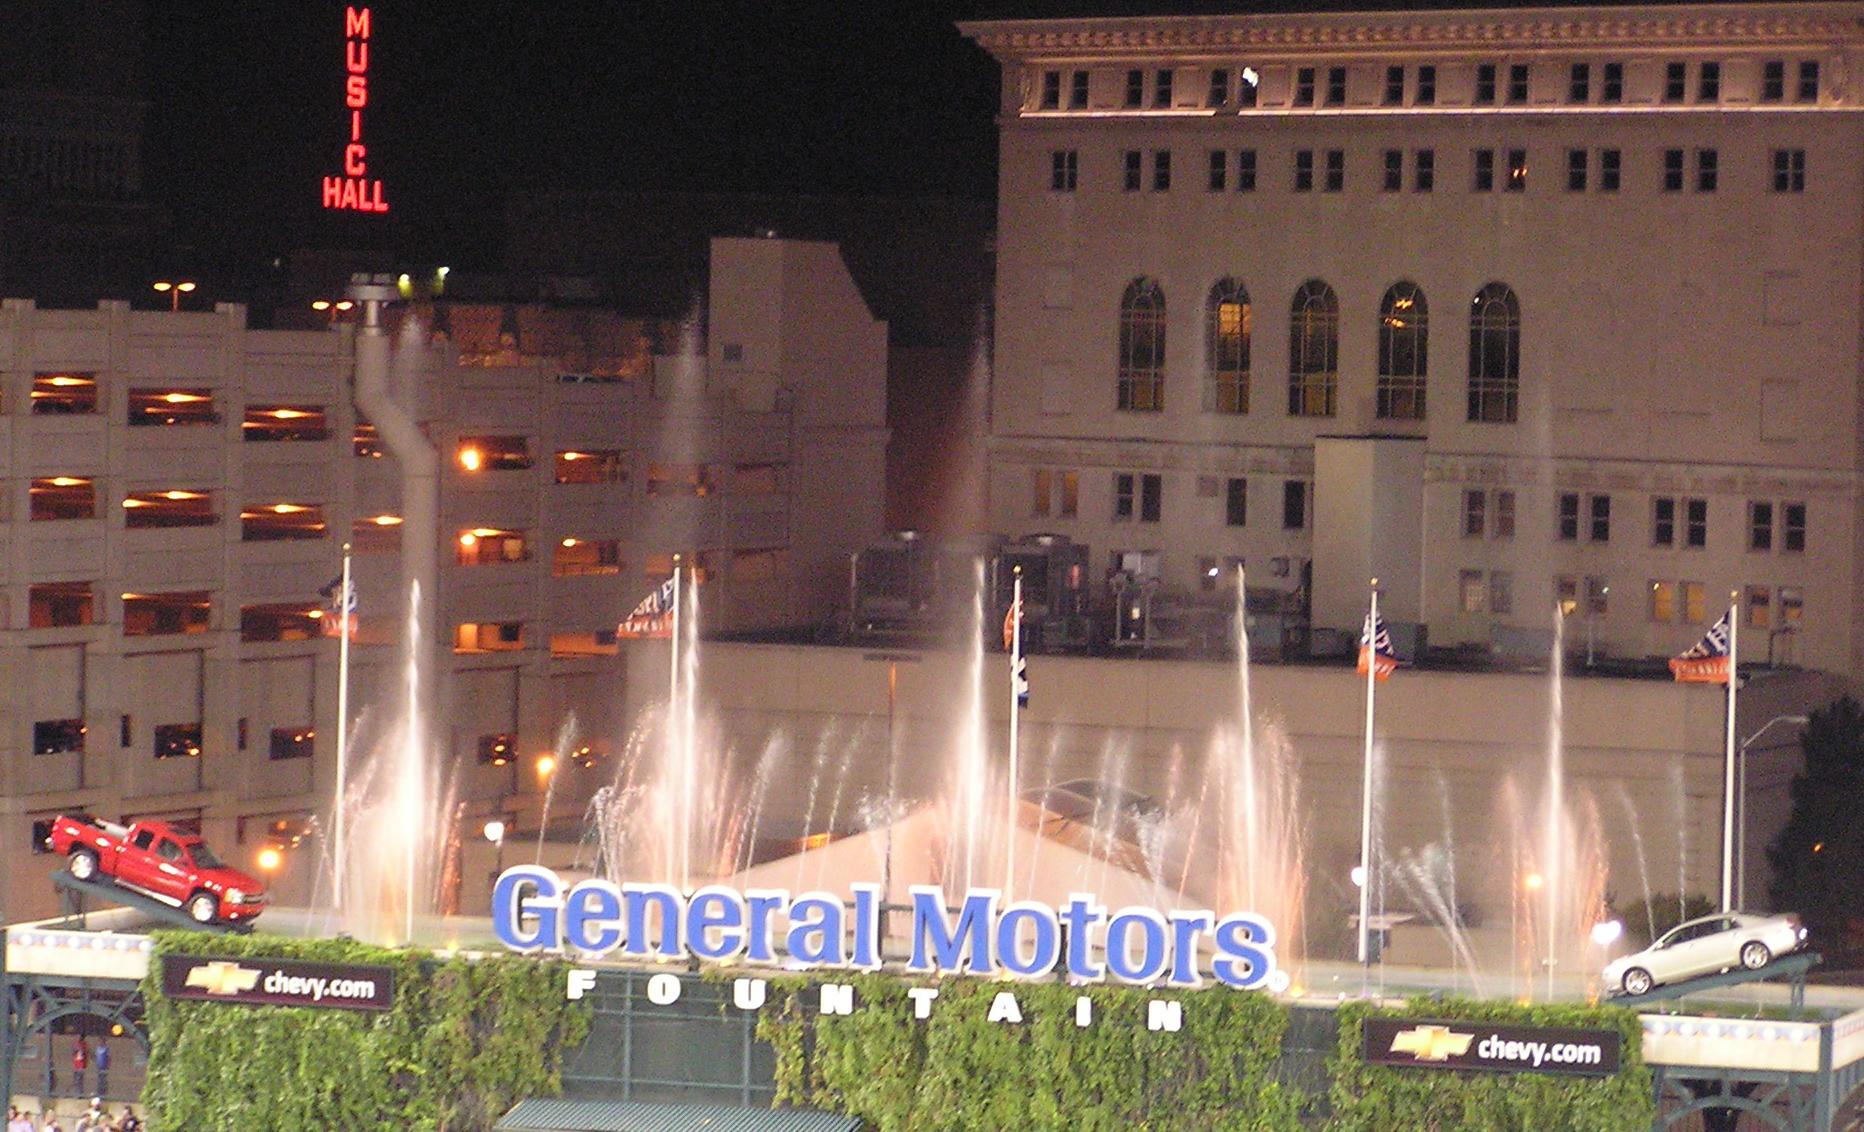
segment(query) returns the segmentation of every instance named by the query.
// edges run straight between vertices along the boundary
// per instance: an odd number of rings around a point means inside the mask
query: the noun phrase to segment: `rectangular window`
[[[314,730],[307,726],[273,728],[270,732],[268,748],[269,760],[308,759],[314,757]]]
[[[1799,193],[1805,191],[1805,151],[1801,149],[1787,150],[1774,150],[1772,155],[1773,165],[1772,190],[1777,193]]]
[[[282,405],[278,404],[247,405],[242,424],[242,440],[256,442],[279,441],[324,441],[330,434],[324,406],[311,404]]]
[[[1684,151],[1678,147],[1664,150],[1663,187],[1664,192],[1681,192],[1684,184]]]
[[[1528,172],[1526,151],[1521,149],[1508,150],[1508,179],[1506,190],[1512,192],[1520,192],[1525,190]]]
[[[1719,102],[1721,94],[1721,71],[1719,62],[1708,61],[1700,64],[1698,75],[1697,101],[1710,103]]]
[[[1574,541],[1578,540],[1579,524],[1580,498],[1577,493],[1560,493],[1557,502],[1557,538],[1561,541]]]
[[[711,466],[703,464],[670,464],[650,463],[647,472],[646,493],[649,497],[685,496],[708,497],[716,493],[717,486]]]
[[[565,537],[558,540],[553,552],[552,575],[560,577],[620,574],[622,567],[619,539],[591,539]]]
[[[1487,591],[1486,580],[1483,570],[1459,570],[1459,605],[1462,612],[1470,614],[1485,612]]]
[[[1553,585],[1557,606],[1562,615],[1569,616],[1576,612],[1578,605],[1579,582],[1576,577],[1568,575],[1556,575],[1553,581]]]
[[[207,388],[164,389],[159,388],[135,388],[130,390],[127,423],[132,426],[146,427],[218,424],[220,418],[215,408],[212,390]]]
[[[1385,84],[1382,102],[1387,106],[1398,106],[1404,104],[1405,68],[1400,65],[1391,65],[1386,68]]]
[[[514,761],[517,756],[516,748],[517,740],[515,735],[503,733],[489,733],[479,735],[476,739],[477,762],[481,765],[500,767],[508,765]]]
[[[1153,167],[1152,190],[1156,192],[1168,191],[1171,186],[1171,152],[1167,150],[1156,150],[1153,154]]]
[[[1305,530],[1307,525],[1307,502],[1308,482],[1301,480],[1287,480],[1283,486],[1283,529],[1288,530]]]
[[[1316,69],[1312,67],[1297,68],[1293,104],[1297,106],[1313,106],[1315,102],[1316,84]]]
[[[1158,474],[1146,474],[1141,476],[1140,489],[1140,508],[1139,519],[1143,522],[1157,523],[1161,520],[1162,508],[1162,476]]]
[[[1624,78],[1623,64],[1618,62],[1608,62],[1603,65],[1603,70],[1600,97],[1600,102],[1606,104],[1614,104],[1623,102]]]
[[[523,436],[497,435],[459,437],[456,449],[456,459],[460,468],[467,472],[524,470],[533,467],[527,438]]]
[[[84,740],[87,729],[82,719],[36,720],[33,726],[33,753],[38,756],[83,751],[85,747]]]
[[[1705,548],[1707,541],[1708,517],[1708,502],[1703,499],[1687,499],[1685,503],[1685,547],[1695,549]]]
[[[1154,91],[1154,107],[1159,108],[1170,108],[1173,104],[1174,70],[1166,68],[1156,71]]]
[[[1705,148],[1696,150],[1696,192],[1711,193],[1716,191],[1718,184],[1718,150]]]
[[[1593,542],[1608,542],[1610,537],[1610,523],[1611,497],[1607,495],[1594,495],[1589,498],[1589,540]]]
[[[1114,498],[1113,517],[1114,521],[1129,521],[1134,518],[1135,509],[1136,477],[1130,473],[1115,473],[1114,478]]]
[[[322,539],[328,531],[322,504],[274,503],[243,508],[241,514],[241,539],[245,542]]]
[[[1344,174],[1344,155],[1342,150],[1335,149],[1326,151],[1326,168],[1325,191],[1330,192],[1339,192],[1343,190]]]
[[[208,632],[211,613],[210,594],[206,590],[150,594],[123,594],[124,613],[123,630],[125,636],[188,635]]]
[[[1033,517],[1049,517],[1052,505],[1053,484],[1051,470],[1044,468],[1032,469],[1031,479],[1032,493],[1032,508],[1031,513]]]
[[[1816,102],[1819,97],[1820,80],[1819,75],[1820,63],[1815,60],[1800,61],[1798,72],[1797,101],[1804,103]]]
[[[1229,72],[1225,67],[1211,70],[1207,98],[1207,106],[1212,108],[1223,107],[1229,100]]]
[[[1076,70],[1071,75],[1070,109],[1084,109],[1088,106],[1089,96],[1089,72],[1085,70]]]
[[[1489,192],[1494,190],[1494,150],[1475,150],[1472,189],[1477,192]]]
[[[240,611],[240,640],[246,643],[267,643],[314,640],[322,636],[324,609],[302,603],[278,603],[243,606]],[[333,633],[341,634],[341,626],[333,621]]]
[[[1386,192],[1396,192],[1402,190],[1403,180],[1403,153],[1400,149],[1384,150],[1383,157],[1383,172],[1382,189]]]
[[[1260,77],[1253,68],[1245,66],[1238,74],[1237,97],[1238,106],[1244,108],[1255,107],[1258,103]]]
[[[1494,63],[1478,64],[1475,85],[1473,102],[1478,105],[1489,105],[1495,103],[1497,94],[1497,68]]]
[[[1591,76],[1590,64],[1582,62],[1571,64],[1569,71],[1569,86],[1567,99],[1568,103],[1583,104],[1590,101]]]
[[[524,649],[523,623],[518,621],[491,623],[461,623],[456,628],[454,651],[458,653],[474,653],[516,651]]]
[[[1327,82],[1326,99],[1326,106],[1341,106],[1345,104],[1347,75],[1346,67],[1329,67]]]
[[[1771,502],[1759,501],[1749,503],[1749,531],[1748,550],[1763,552],[1773,550],[1774,509]]]
[[[1512,575],[1510,571],[1495,570],[1489,573],[1489,590],[1490,612],[1497,614],[1508,614],[1512,612]]]
[[[1588,175],[1588,151],[1584,149],[1570,149],[1567,155],[1567,190],[1571,192],[1583,192],[1587,189]]]
[[[1663,623],[1672,622],[1676,617],[1677,583],[1663,580],[1652,580],[1649,587],[1650,597],[1649,616],[1652,621]]]
[[[1594,617],[1603,617],[1608,615],[1609,610],[1608,603],[1610,588],[1606,579],[1595,576],[1588,576],[1585,580],[1588,613]]]
[[[166,491],[139,491],[127,493],[122,505],[125,510],[125,526],[134,529],[145,529],[210,526],[217,522],[212,491],[171,489]]]
[[[198,722],[159,724],[153,730],[153,757],[159,760],[174,758],[198,758],[202,752],[202,728]]]
[[[1667,103],[1677,103],[1685,100],[1687,89],[1687,68],[1685,62],[1673,61],[1666,64],[1662,100]]]
[[[1621,151],[1617,149],[1602,149],[1599,153],[1599,192],[1619,192],[1621,181],[1621,170],[1622,166]]]
[[[1056,512],[1057,518],[1075,518],[1078,513],[1079,491],[1079,473],[1073,470],[1065,470],[1058,473],[1058,498]]]
[[[94,605],[91,582],[58,582],[30,584],[28,588],[29,608],[29,627],[35,629],[76,627],[92,624],[94,620]]]
[[[1256,190],[1257,169],[1256,150],[1246,149],[1237,152],[1236,187],[1237,192],[1252,192]]]
[[[1498,539],[1513,539],[1515,532],[1515,493],[1511,490],[1501,490],[1496,492],[1494,502],[1494,513],[1492,523],[1492,536]]]
[[[1674,497],[1654,497],[1652,503],[1652,546],[1667,547],[1675,545],[1676,529],[1676,501]]]
[[[555,453],[554,475],[556,484],[597,484],[626,482],[626,471],[620,450],[562,450]]]
[[[521,530],[511,530],[480,527],[459,532],[456,541],[456,563],[462,566],[476,566],[497,565],[527,561],[531,557],[527,533]]]
[[[1312,150],[1298,150],[1295,155],[1295,167],[1294,188],[1295,192],[1309,192],[1313,190],[1314,174],[1314,154]]]
[[[1764,102],[1779,102],[1784,101],[1786,74],[1785,62],[1781,60],[1770,60],[1764,63],[1760,100]]]
[[[98,397],[96,375],[92,373],[55,372],[35,374],[31,394],[31,411],[33,415],[65,415],[95,413],[98,407]]]
[[[1778,592],[1778,611],[1781,630],[1796,630],[1800,627],[1803,617],[1803,590],[1799,587],[1791,587],[1781,586]]]
[[[1436,99],[1437,77],[1437,69],[1435,65],[1420,65],[1417,72],[1417,82],[1414,103],[1423,106],[1434,105]]]
[[[352,453],[357,458],[378,459],[385,455],[378,432],[373,424],[359,417],[354,427],[352,437]]]
[[[398,553],[400,548],[400,528],[402,517],[390,514],[382,514],[353,520],[351,530],[351,540],[353,551],[357,554]]]
[[[1522,63],[1510,64],[1507,100],[1510,104],[1523,104],[1527,102],[1529,93],[1529,65]]]
[[[1680,587],[1682,602],[1682,616],[1684,621],[1692,625],[1701,624],[1705,619],[1705,587],[1703,583],[1694,581],[1682,581]]]
[[[1124,104],[1126,108],[1138,108],[1143,106],[1144,96],[1144,74],[1142,70],[1136,69],[1129,69],[1126,73]]]
[[[1487,496],[1485,491],[1477,489],[1466,489],[1463,493],[1463,508],[1462,533],[1464,538],[1482,538],[1486,532],[1486,510]]]
[[[1235,477],[1227,479],[1225,513],[1227,527],[1242,527],[1246,525],[1247,517],[1247,482],[1245,478]]]
[[[1430,149],[1422,149],[1414,151],[1414,192],[1427,193],[1434,191],[1434,151]]]
[[[29,484],[30,521],[51,521],[96,518],[96,491],[94,482],[90,477],[57,476],[33,478]]]
[[[1218,149],[1209,151],[1208,158],[1208,190],[1214,192],[1222,192],[1227,188],[1228,174],[1228,160],[1226,151]]]
[[[1137,150],[1128,150],[1123,153],[1124,189],[1129,192],[1137,192],[1142,188],[1143,168],[1143,154]]]
[[[1761,585],[1745,587],[1746,624],[1749,628],[1765,630],[1771,627],[1772,587]]]
[[[1806,530],[1806,505],[1802,502],[1787,502],[1782,505],[1782,551],[1792,553],[1801,553],[1805,550]]]
[[[1059,71],[1050,70],[1043,73],[1042,77],[1039,107],[1043,109],[1059,109],[1061,102],[1061,75]]]
[[[1051,191],[1062,192],[1076,192],[1078,178],[1078,150],[1057,150],[1051,152]]]

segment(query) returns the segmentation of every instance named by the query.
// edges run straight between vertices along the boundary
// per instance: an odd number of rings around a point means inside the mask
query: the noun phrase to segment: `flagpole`
[[[337,716],[335,740],[336,780],[333,822],[334,863],[333,907],[342,911],[347,856],[345,812],[351,621],[353,608],[351,563],[352,545],[346,541],[343,545],[342,574],[339,595],[339,680],[337,692]]]
[[[667,728],[669,757],[681,758],[681,819],[679,823],[680,845],[676,848],[682,892],[690,890],[690,851],[692,831],[692,781],[693,769],[685,741],[679,730],[685,720],[679,701],[680,639],[681,631],[681,555],[673,555],[673,594],[669,637],[670,649],[669,690],[667,705]]]
[[[1006,840],[1006,866],[1004,898],[1009,899],[1014,874],[1015,842],[1018,815],[1020,682],[1022,651],[1020,632],[1022,583],[1020,565],[1013,568],[1013,586],[1010,670],[1008,784],[1008,806],[1005,830]]]
[[[1370,606],[1362,651],[1366,664],[1366,685],[1359,870],[1360,880],[1357,944],[1357,960],[1362,967],[1369,965],[1369,923],[1372,876],[1370,868],[1370,848],[1372,827],[1373,775],[1373,738],[1377,659],[1378,597],[1378,579],[1372,578]]]
[[[1728,615],[1729,633],[1725,735],[1724,792],[1720,909],[1724,913],[1732,911],[1732,892],[1734,848],[1734,823],[1736,746],[1735,741],[1738,676],[1738,635],[1739,591],[1731,591],[1731,604]]]

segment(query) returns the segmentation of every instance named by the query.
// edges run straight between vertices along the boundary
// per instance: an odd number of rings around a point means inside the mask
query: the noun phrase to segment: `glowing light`
[[[553,755],[546,754],[538,757],[536,761],[536,771],[540,780],[546,780],[553,774],[557,767],[557,761]]]
[[[182,501],[202,498],[202,493],[179,490],[170,490],[162,493],[163,497],[171,501]]]
[[[313,310],[320,312],[328,311],[332,305],[329,300],[320,300],[312,301],[311,306]]]
[[[324,610],[314,608],[306,611],[306,615],[313,620],[321,620],[324,616]]]
[[[274,513],[281,514],[289,514],[300,513],[309,510],[307,506],[284,503],[272,505],[271,509]]]
[[[256,859],[257,866],[264,872],[274,872],[283,864],[283,855],[277,848],[268,846],[259,852]]]
[[[475,528],[470,532],[475,536],[480,539],[498,537],[507,533],[498,529],[479,527],[481,528]]]
[[[1616,942],[1623,935],[1623,925],[1621,921],[1615,920],[1607,920],[1594,925],[1591,930],[1591,938],[1593,943],[1602,947],[1608,946]]]
[[[502,842],[506,833],[506,826],[503,821],[494,819],[486,822],[483,829],[484,836],[488,842],[497,843]]]
[[[151,505],[146,501],[133,498],[125,498],[122,502],[122,506],[127,509],[131,509]]]
[[[47,384],[57,387],[85,386],[94,384],[92,379],[66,375],[55,375],[45,380]]]
[[[400,525],[403,521],[402,517],[390,514],[383,514],[374,517],[371,521],[378,526],[386,527]]]
[[[1354,866],[1351,871],[1350,875],[1352,884],[1356,887],[1364,887],[1366,878],[1366,869],[1362,866]]]
[[[70,487],[88,484],[90,480],[83,478],[64,476],[60,476],[51,478],[50,485],[57,487]]]
[[[464,532],[459,537],[459,544],[463,547],[469,548],[474,546],[478,540],[477,536],[472,532]]]
[[[307,418],[314,414],[305,411],[287,408],[281,408],[273,411],[270,415],[280,420],[291,420]]]
[[[1543,877],[1538,872],[1529,872],[1523,879],[1523,886],[1529,891],[1538,891],[1543,887],[1545,882]]]
[[[561,545],[566,548],[572,548],[578,545],[579,540],[573,537],[567,537],[561,540]]]
[[[211,397],[206,395],[178,392],[171,392],[161,396],[161,400],[169,404],[179,404],[198,403],[211,401]]]
[[[483,463],[483,454],[476,448],[471,446],[460,449],[458,456],[459,464],[467,471],[476,471],[480,469]]]

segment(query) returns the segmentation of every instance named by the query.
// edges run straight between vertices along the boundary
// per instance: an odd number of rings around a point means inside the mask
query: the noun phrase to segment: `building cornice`
[[[1342,53],[1420,49],[1436,50],[1655,49],[1738,47],[1746,49],[1864,45],[1864,3],[1778,4],[1672,7],[1621,7],[1384,13],[1286,14],[969,22],[958,25],[963,33],[1002,61],[1058,56],[1074,58],[1239,50]]]

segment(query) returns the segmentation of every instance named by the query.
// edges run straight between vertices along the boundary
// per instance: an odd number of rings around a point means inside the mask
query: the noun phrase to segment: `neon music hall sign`
[[[344,18],[345,42],[345,71],[344,104],[348,114],[348,140],[343,149],[341,175],[323,176],[321,187],[322,206],[326,209],[384,214],[389,209],[381,180],[368,178],[368,152],[364,140],[364,112],[369,106],[369,75],[372,16],[371,9],[346,6]]]
[[[742,961],[804,969],[878,970],[882,967],[881,886],[855,883],[846,902],[835,894],[706,886],[688,894],[666,885],[588,879],[569,886],[549,868],[521,865],[504,870],[493,887],[492,922],[497,939],[514,952],[546,951],[592,959],[613,954],[640,960]],[[1246,990],[1285,990],[1289,980],[1276,961],[1274,925],[1252,912],[1218,916],[1207,910],[1161,910],[1136,905],[1109,911],[1093,895],[1075,895],[1058,907],[1035,901],[1004,902],[996,889],[970,888],[954,909],[937,886],[910,887],[910,954],[903,966],[907,974],[1042,978],[1063,971],[1071,980],[1196,988],[1211,978],[1221,985]]]

